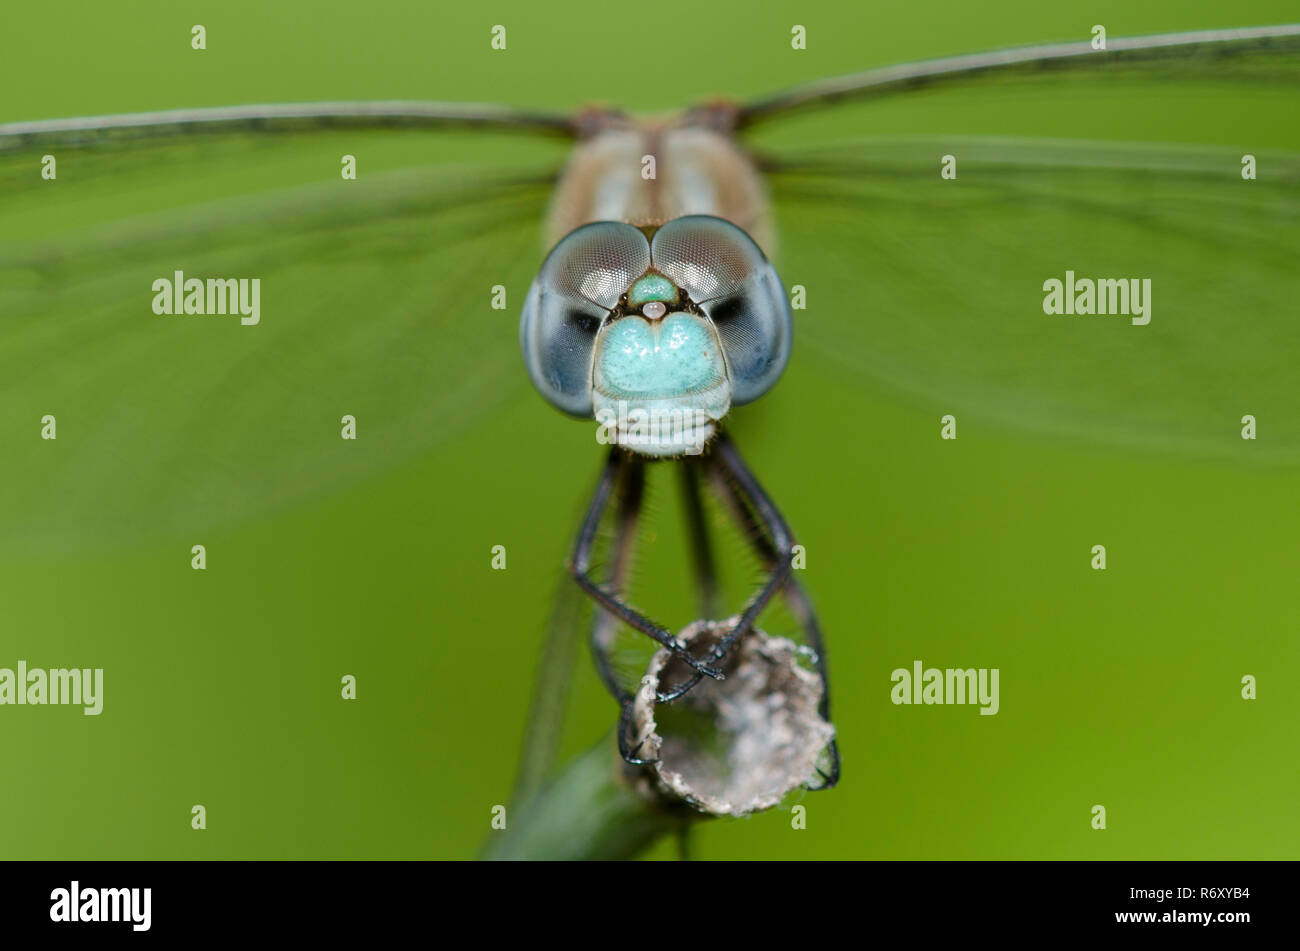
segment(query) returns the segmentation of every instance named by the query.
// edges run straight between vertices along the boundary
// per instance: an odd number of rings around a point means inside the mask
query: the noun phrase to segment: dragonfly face
[[[775,384],[789,359],[792,334],[791,312],[779,277],[756,243],[739,227],[719,217],[689,214],[657,227],[640,228],[622,222],[597,222],[579,227],[561,240],[547,258],[531,288],[521,317],[521,345],[528,372],[541,394],[556,407],[573,415],[593,416],[609,429],[618,445],[654,458],[698,451],[733,405],[755,400]]]

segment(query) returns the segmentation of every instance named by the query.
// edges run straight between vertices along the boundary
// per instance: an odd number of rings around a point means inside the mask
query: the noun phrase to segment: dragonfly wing
[[[593,614],[593,605],[567,572],[557,580],[555,599],[547,620],[534,680],[512,801],[517,804],[526,803],[551,776],[559,755],[570,703],[570,686],[581,643],[590,630]]]
[[[600,679],[619,703],[628,700],[640,682],[652,647],[648,637],[625,627],[582,590],[568,571],[561,580],[550,614],[536,671],[513,800],[525,803],[550,776],[564,737],[564,727],[571,701],[569,689],[579,640],[588,640]],[[626,596],[633,571],[636,539],[643,530],[644,472],[642,466],[612,455],[604,465],[592,501],[569,523],[580,526],[578,535],[590,524],[594,532],[588,554],[588,574],[615,597]],[[636,658],[629,669],[626,653],[631,640]],[[597,511],[590,507],[603,497],[606,503]]]
[[[552,144],[479,136],[353,130],[271,136],[245,134],[15,150],[0,154],[0,180],[8,209],[0,233],[0,311],[6,316],[0,360],[0,422],[8,447],[0,506],[4,544],[23,550],[123,543],[237,521],[274,510],[425,454],[527,392],[517,350],[517,313],[539,257],[540,220],[560,154]],[[157,282],[172,283],[177,272],[191,277],[258,281],[258,314],[159,314]],[[351,454],[342,432],[350,415],[370,450]],[[55,443],[39,438],[47,416],[56,420]],[[348,156],[361,160],[355,181],[342,177]],[[43,178],[44,153],[55,159],[56,178]]]
[[[795,113],[838,105],[847,101],[886,97],[925,89],[960,86],[988,80],[1040,81],[1046,76],[1070,76],[1093,73],[1163,75],[1202,75],[1209,69],[1220,75],[1243,68],[1253,75],[1285,80],[1300,46],[1300,24],[1277,25],[1113,38],[1093,35],[1091,39],[1002,50],[885,67],[814,82],[744,104],[736,110],[735,120],[741,128],[786,118]]]
[[[0,151],[56,144],[95,144],[144,138],[171,138],[204,134],[222,135],[237,132],[321,131],[344,128],[363,129],[388,128],[434,128],[461,127],[550,133],[570,137],[577,133],[576,122],[567,116],[531,112],[484,104],[394,100],[375,101],[263,104],[37,120],[0,124]]]
[[[1029,83],[1004,113],[990,88],[918,95],[906,115],[874,100],[791,122],[785,134],[763,139],[782,242],[780,268],[787,284],[804,286],[807,310],[796,314],[797,349],[846,370],[851,383],[893,392],[929,409],[1063,437],[1210,456],[1240,454],[1243,416],[1268,421],[1269,439],[1249,446],[1252,461],[1300,461],[1300,419],[1293,413],[1300,332],[1293,315],[1300,290],[1300,155],[1286,126],[1274,121],[1300,81],[1300,54],[1276,45],[1241,52],[1226,69],[1218,59],[1162,60],[1067,84]],[[1208,139],[1242,138],[1250,148],[1094,141],[1072,138],[911,133],[888,136],[883,129],[965,128],[971,113],[999,131],[1025,112],[1026,97],[1042,99],[1042,116],[1071,125],[1071,109],[1087,113],[1072,125],[1104,134],[1158,123],[1161,105],[1175,100],[1194,110]],[[1063,313],[1054,313],[1054,282],[1060,282]]]

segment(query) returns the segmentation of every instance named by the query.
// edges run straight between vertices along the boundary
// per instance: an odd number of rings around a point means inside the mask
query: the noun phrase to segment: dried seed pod
[[[722,681],[703,680],[679,700],[669,704],[656,704],[656,692],[689,678],[691,670],[665,649],[653,655],[634,702],[634,723],[641,756],[659,760],[651,768],[663,794],[689,802],[704,814],[738,816],[774,807],[789,792],[813,780],[820,754],[834,736],[834,728],[817,712],[824,687],[819,677],[799,664],[800,648],[788,639],[770,637],[755,628],[732,649]],[[737,623],[735,616],[725,621],[696,621],[679,634],[698,657]]]

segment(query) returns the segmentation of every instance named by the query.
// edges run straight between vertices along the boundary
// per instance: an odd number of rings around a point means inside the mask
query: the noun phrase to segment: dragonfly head
[[[780,277],[755,243],[740,227],[712,216],[685,216],[646,230],[616,221],[582,225],[559,242],[546,259],[532,285],[521,317],[521,345],[530,377],[543,396],[556,407],[575,416],[595,417],[618,444],[648,456],[670,456],[699,450],[732,405],[753,401],[771,388],[785,367],[791,347],[792,318]]]

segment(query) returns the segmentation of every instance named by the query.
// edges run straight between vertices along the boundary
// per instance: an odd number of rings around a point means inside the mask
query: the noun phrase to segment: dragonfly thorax
[[[597,221],[623,221],[638,226],[656,226],[682,216],[711,215],[733,222],[747,232],[769,256],[773,253],[773,228],[765,183],[753,161],[730,134],[721,133],[698,115],[664,123],[630,121],[620,116],[608,114],[594,118],[590,136],[575,149],[560,179],[550,207],[545,233],[550,247],[581,225]]]

